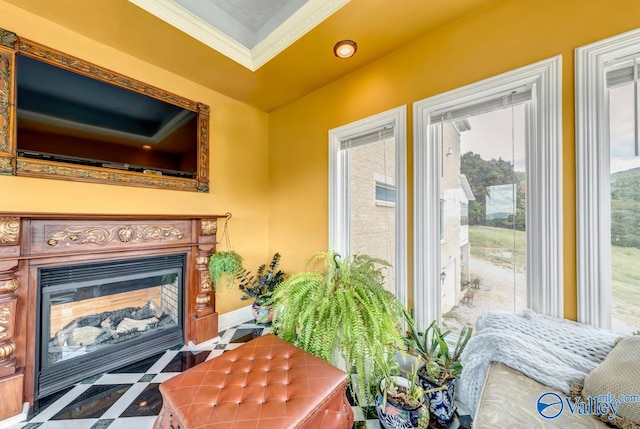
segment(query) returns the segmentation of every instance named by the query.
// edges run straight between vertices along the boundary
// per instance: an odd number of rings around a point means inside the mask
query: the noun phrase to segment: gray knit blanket
[[[572,383],[584,379],[606,356],[613,347],[620,334],[564,319],[542,315],[529,310],[518,313],[491,311],[481,314],[476,322],[475,334],[469,342],[461,357],[463,368],[457,387],[458,399],[467,405],[474,414],[486,373],[491,362],[499,362],[521,372],[534,380],[568,394]]]

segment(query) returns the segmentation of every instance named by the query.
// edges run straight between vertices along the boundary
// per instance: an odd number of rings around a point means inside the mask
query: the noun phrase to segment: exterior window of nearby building
[[[483,305],[495,310],[498,304],[512,310],[527,307],[541,313],[556,316],[563,316],[561,173],[560,57],[556,57],[414,103],[414,283],[414,306],[417,325],[423,329],[434,319],[439,320],[448,328],[459,331],[459,326],[445,324]],[[506,273],[500,280],[510,283],[510,292],[504,304],[492,290],[484,304],[478,296],[497,283],[497,271]],[[481,142],[473,142],[474,135],[480,135],[488,123],[489,131]],[[481,263],[490,267],[479,275],[473,275]],[[473,323],[474,315],[461,323]],[[444,234],[446,241],[439,240]]]
[[[394,186],[385,184],[376,181],[375,186],[375,199],[376,203],[380,203],[384,204],[391,205],[395,204],[396,200],[396,191]]]
[[[461,212],[460,218],[460,222],[462,226],[468,225],[468,202],[461,202],[460,205],[460,214]]]
[[[394,293],[403,303],[407,303],[406,264],[406,148],[405,139],[406,109],[401,107],[329,131],[329,165],[330,247],[342,254],[366,254],[388,261],[392,267],[385,269],[385,288]]]
[[[640,278],[637,274],[636,264],[640,257],[640,132],[639,128],[640,98],[639,94],[640,30],[636,30],[576,49],[576,124],[578,188],[577,198],[578,234],[578,318],[582,322],[627,333],[635,332],[640,325]]]

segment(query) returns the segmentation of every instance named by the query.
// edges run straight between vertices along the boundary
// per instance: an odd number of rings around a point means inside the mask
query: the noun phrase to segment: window
[[[329,131],[329,211],[329,246],[340,254],[363,253],[386,260],[392,265],[386,270],[386,288],[394,293],[406,305],[406,149],[405,138],[406,108],[401,107]]]
[[[460,202],[460,212],[461,210],[460,217],[460,224],[463,226],[468,225],[468,203],[464,202]]]
[[[469,268],[469,247],[472,240],[469,226],[463,226],[461,213],[457,213],[457,219],[451,218],[454,214],[440,211],[441,199],[456,201],[454,208],[462,210],[462,203],[468,203],[469,223],[478,215],[477,210],[471,210],[471,202],[476,198],[468,185],[475,180],[460,168],[464,154],[459,141],[469,128],[466,119],[500,110],[507,106],[523,106],[524,149],[527,180],[518,180],[513,161],[501,161],[507,172],[511,172],[509,181],[490,183],[496,186],[492,192],[494,216],[513,224],[516,217],[516,208],[510,209],[511,216],[504,214],[495,203],[500,195],[513,197],[520,188],[527,198],[525,222],[521,232],[526,248],[526,306],[538,312],[562,317],[562,255],[560,77],[560,57],[556,57],[455,90],[414,103],[414,278],[414,297],[416,320],[419,327],[424,328],[434,319],[440,320],[445,306],[455,304],[461,296],[452,297],[450,285],[444,288],[441,273],[445,271],[447,279],[453,274],[463,285],[465,273]],[[454,232],[460,240],[450,239],[452,248],[445,250],[439,243],[444,223],[444,230]]]
[[[376,181],[375,188],[375,198],[376,204],[387,205],[393,206],[396,201],[396,194],[395,187],[391,185],[384,184]]]
[[[576,128],[578,250],[578,321],[631,334],[640,324],[640,280],[634,268],[640,256],[640,146],[638,117],[640,102],[638,94],[638,66],[640,62],[640,29],[576,49]]]

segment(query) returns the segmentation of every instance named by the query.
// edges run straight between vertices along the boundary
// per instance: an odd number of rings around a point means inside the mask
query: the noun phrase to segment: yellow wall
[[[309,254],[328,247],[328,130],[401,105],[408,105],[409,164],[412,162],[411,104],[415,101],[556,55],[562,55],[563,74],[562,78],[564,231],[565,318],[577,318],[576,299],[576,243],[573,62],[575,48],[640,26],[640,3],[636,0],[504,0],[469,15],[396,51],[384,58],[295,102],[281,108],[271,114],[269,135],[270,149],[270,250],[279,250],[290,269],[303,269]],[[409,196],[412,192],[412,169],[409,165]],[[413,219],[409,208],[409,223]]]
[[[118,51],[93,41],[0,0],[0,27],[16,33],[21,36],[193,100],[207,104],[211,107],[210,136],[210,192],[206,194],[178,191],[165,191],[132,187],[6,176],[0,176],[0,211],[58,212],[63,213],[171,214],[223,214],[229,210],[234,215],[229,224],[231,241],[235,249],[244,256],[249,267],[263,263],[267,254],[268,227],[267,198],[268,115],[260,111]],[[235,290],[230,292],[224,291],[218,295],[218,312],[223,313],[247,305],[239,300],[240,294]]]
[[[311,253],[327,248],[328,226],[328,158],[327,135],[328,130],[401,105],[408,105],[409,169],[409,196],[412,192],[411,104],[415,101],[558,54],[563,55],[563,191],[565,196],[564,223],[565,317],[576,318],[575,191],[573,48],[640,26],[640,4],[635,0],[504,0],[469,15],[396,51],[384,58],[268,115],[152,65],[79,35],[0,0],[0,26],[22,36],[164,89],[211,106],[211,192],[206,194],[14,177],[0,176],[0,211],[16,211],[108,213],[220,214],[230,210],[233,214],[230,229],[232,244],[245,257],[248,268],[264,263],[275,250],[283,253],[282,266],[288,272],[302,270]],[[221,292],[218,308],[221,314],[242,306],[238,292]],[[410,203],[408,221],[412,221]]]

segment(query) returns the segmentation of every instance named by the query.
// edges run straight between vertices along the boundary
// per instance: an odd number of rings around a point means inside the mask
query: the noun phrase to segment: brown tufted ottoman
[[[283,429],[287,428],[314,429],[351,428],[353,424],[353,413],[345,394],[345,387],[348,381],[347,374],[271,334],[267,334],[190,369],[160,385],[160,391],[164,400],[162,409],[154,425],[154,429]]]

